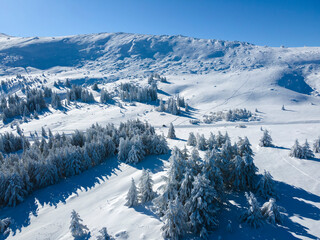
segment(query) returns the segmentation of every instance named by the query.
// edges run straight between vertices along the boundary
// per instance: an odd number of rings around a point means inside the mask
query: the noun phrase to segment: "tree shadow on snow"
[[[164,170],[164,161],[168,161],[168,158],[169,160],[171,153],[170,155],[171,150],[168,154],[160,155],[156,155],[146,156],[144,160],[136,165],[132,165],[132,167],[134,167],[138,169],[139,170],[145,169],[149,169],[152,174],[153,172],[153,174]]]
[[[66,199],[73,195],[77,196],[79,191],[88,191],[96,185],[107,180],[112,174],[116,174],[116,170],[119,170],[119,166],[120,162],[114,157],[109,159],[100,165],[92,168],[76,176],[70,177],[63,180],[58,183],[36,191],[31,194],[21,203],[15,207],[7,207],[1,210],[0,219],[6,217],[10,217],[13,221],[10,227],[14,236],[17,231],[21,231],[22,228],[28,226],[30,223],[31,216],[37,216],[38,208],[44,205],[55,206],[56,208],[59,203],[66,203]],[[0,240],[6,238],[7,236],[0,236]]]
[[[298,223],[291,220],[290,218],[295,217],[302,219],[311,219],[315,221],[320,221],[320,209],[307,202],[312,202],[316,203],[320,202],[320,197],[304,190],[287,184],[282,182],[277,182],[277,191],[279,194],[279,198],[276,203],[280,206],[285,208],[284,215],[285,213],[283,225],[273,225],[266,223],[264,225],[257,229],[252,228],[245,223],[240,223],[239,217],[243,210],[247,205],[246,199],[243,192],[230,193],[227,197],[228,199],[233,201],[237,204],[229,204],[221,213],[219,228],[212,233],[212,237],[209,239],[216,239],[220,234],[226,240],[237,239],[241,240],[248,239],[254,239],[259,240],[266,239],[270,240],[277,239],[301,239],[301,237],[306,237],[312,239],[318,239],[318,237],[308,232],[308,228]],[[233,231],[231,233],[226,231],[226,227],[228,223],[228,219],[232,221],[232,227]],[[268,200],[266,200],[257,196],[256,196],[261,205]],[[297,237],[292,235],[294,233]]]

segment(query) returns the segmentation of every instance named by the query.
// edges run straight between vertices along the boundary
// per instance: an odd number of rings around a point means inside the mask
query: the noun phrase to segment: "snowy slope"
[[[146,83],[146,76],[153,71],[167,77],[169,83],[159,83],[159,96],[164,99],[176,94],[185,97],[191,107],[190,115],[175,116],[167,113],[162,114],[154,110],[154,105],[138,103],[136,107],[125,103],[121,109],[118,105],[89,104],[81,103],[69,106],[66,112],[52,109],[39,119],[20,124],[25,134],[40,130],[42,126],[51,128],[52,132],[72,132],[76,129],[84,130],[92,124],[97,122],[101,124],[112,122],[116,124],[127,119],[138,118],[149,122],[156,127],[158,133],[167,133],[167,128],[161,125],[172,122],[176,128],[177,140],[169,140],[170,147],[177,146],[184,147],[189,132],[202,133],[209,137],[209,132],[228,131],[232,141],[236,141],[238,136],[247,136],[251,142],[255,153],[255,162],[261,172],[268,169],[277,182],[281,197],[278,204],[286,209],[288,218],[283,227],[264,226],[256,231],[243,224],[239,224],[237,216],[240,210],[235,205],[244,203],[243,196],[233,196],[235,204],[232,213],[223,211],[219,229],[211,235],[214,240],[220,235],[225,239],[305,239],[315,239],[320,237],[320,155],[312,160],[301,160],[288,157],[289,150],[297,137],[301,143],[307,138],[311,143],[320,133],[320,99],[318,95],[320,91],[320,47],[286,48],[273,48],[253,45],[248,43],[198,39],[180,36],[158,36],[118,33],[102,33],[98,34],[62,37],[24,38],[0,35],[0,81],[12,80],[20,73],[31,86],[36,86],[36,79],[47,80],[46,85],[53,87],[53,81],[69,79],[74,83],[87,85],[95,82],[99,82],[99,87],[111,89],[121,81],[134,81]],[[124,198],[130,185],[131,176],[138,182],[143,167],[151,169],[156,189],[161,183],[168,156],[149,157],[136,166],[120,164],[115,160],[49,187],[37,191],[16,207],[1,210],[0,217],[12,217],[15,221],[15,229],[7,239],[70,239],[71,235],[68,228],[72,209],[77,211],[91,231],[92,239],[98,234],[98,230],[105,226],[118,239],[161,239],[161,220],[150,211],[149,206],[140,206],[132,209],[124,206]],[[252,111],[257,108],[261,121],[245,123],[246,128],[236,128],[238,123],[223,122],[195,125],[189,123],[190,119],[200,119],[211,111],[225,110],[244,107]],[[257,145],[262,134],[260,127],[270,130],[276,148],[262,148]],[[232,219],[234,229],[233,233],[225,233],[227,219]],[[1,124],[0,132],[13,131],[10,126]],[[1,94],[16,92],[21,93],[19,87],[15,87]],[[286,111],[281,110],[282,105],[286,106]],[[97,100],[100,94],[94,93]],[[56,88],[57,93],[64,90]]]

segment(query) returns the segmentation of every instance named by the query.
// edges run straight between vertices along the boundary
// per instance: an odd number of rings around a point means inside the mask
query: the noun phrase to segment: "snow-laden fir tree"
[[[23,201],[24,198],[27,193],[26,188],[25,190],[25,185],[23,181],[19,175],[15,173],[14,173],[9,176],[7,185],[6,190],[4,196],[3,195],[5,205],[10,206],[15,206],[19,203]]]
[[[3,218],[5,219],[0,219],[0,233],[5,233],[11,223],[11,219],[9,218]]]
[[[237,144],[238,147],[238,151],[239,155],[243,157],[243,156],[248,155],[252,156],[254,155],[252,150],[251,148],[251,144],[248,139],[247,137],[242,138],[240,137],[239,136],[239,140]]]
[[[153,181],[150,175],[150,171],[148,170],[143,169],[139,184],[139,199],[142,204],[146,203],[146,202],[150,201],[154,198],[155,194],[153,190]]]
[[[210,181],[212,186],[214,187],[217,193],[217,198],[220,202],[224,197],[224,183],[223,176],[220,169],[216,166],[217,159],[218,155],[216,151],[214,149],[210,154],[205,156],[204,160],[202,163],[202,167],[201,172],[203,172]]]
[[[259,169],[254,165],[253,160],[253,158],[249,155],[243,156],[245,157],[239,157],[241,156],[237,155],[231,160],[230,164],[231,166],[230,168],[230,172],[228,181],[232,188],[236,189],[240,189],[244,190],[249,189],[253,189],[256,185],[255,180],[256,182],[256,173]]]
[[[108,234],[107,229],[108,228],[104,227],[100,230],[99,231],[100,235],[98,237],[97,235],[97,240],[114,240],[114,238],[110,235]]]
[[[314,158],[314,155],[311,149],[310,148],[308,141],[306,140],[303,146],[302,147],[302,158],[306,159],[310,159]]]
[[[206,140],[204,136],[204,134],[197,134],[197,147],[198,149],[203,151],[207,149],[207,145]]]
[[[244,222],[250,225],[251,227],[256,228],[260,227],[263,223],[263,216],[258,202],[253,193],[251,192],[247,193],[246,191],[245,195],[247,200],[248,206],[245,211],[241,214],[240,218],[241,222]]]
[[[79,239],[83,238],[88,235],[88,232],[89,230],[85,224],[84,226],[81,222],[83,221],[80,217],[78,213],[74,210],[71,213],[71,217],[70,226],[69,228],[74,239]]]
[[[320,137],[318,137],[315,141],[313,147],[315,153],[320,153]]]
[[[166,110],[165,105],[162,99],[160,99],[160,101],[158,109],[159,112],[165,112]]]
[[[259,146],[264,147],[271,147],[273,146],[272,141],[272,139],[267,129],[265,129],[263,133],[263,135],[261,139],[260,138]]]
[[[167,138],[174,139],[176,138],[175,131],[174,127],[172,123],[171,122],[169,128]]]
[[[173,201],[169,201],[167,210],[165,212],[163,219],[164,224],[161,229],[163,232],[162,234],[165,239],[169,239],[176,240],[180,239],[184,236],[187,231],[187,217],[186,212],[179,198],[178,197]]]
[[[126,162],[126,163],[137,164],[139,161],[139,159],[136,147],[133,145],[131,148],[131,149],[128,154],[128,156]]]
[[[215,135],[211,132],[210,131],[210,135],[207,141],[207,146],[209,150],[217,149],[218,147],[218,146]]]
[[[193,146],[194,148],[197,144],[197,140],[193,132],[190,132],[189,135],[187,142],[188,147],[189,146]]]
[[[294,144],[291,149],[289,155],[292,157],[301,158],[303,157],[303,153],[302,148],[299,143],[297,139],[296,139]]]
[[[124,161],[125,162],[127,160],[129,152],[131,149],[132,144],[131,143],[129,139],[120,138],[118,150],[118,158],[120,161]]]
[[[277,194],[275,188],[275,184],[273,179],[270,173],[266,171],[263,172],[265,173],[261,176],[257,186],[257,193],[264,198],[267,199],[271,197],[277,197]]]
[[[157,214],[161,216],[163,216],[165,212],[167,209],[168,203],[169,201],[173,201],[178,196],[178,192],[184,175],[183,175],[186,168],[185,164],[185,160],[183,159],[181,151],[176,146],[172,151],[171,156],[169,159],[170,164],[167,173],[167,175],[163,177],[164,182],[165,182],[160,188],[161,192],[159,196],[155,198],[153,202],[156,207]]]
[[[126,203],[125,205],[129,207],[132,207],[138,204],[138,194],[134,179],[132,177],[131,184],[131,185],[127,194],[126,199]]]
[[[203,174],[198,174],[195,178],[193,184],[193,188],[191,192],[191,196],[185,205],[188,216],[189,222],[190,230],[195,233],[199,233],[201,238],[208,239],[209,231],[214,228],[218,225],[217,213],[219,209],[219,203],[217,197],[217,192],[211,184],[209,179]]]
[[[283,209],[277,205],[275,199],[271,198],[268,202],[264,203],[262,207],[261,206],[261,211],[263,216],[266,220],[267,221],[272,224],[282,224],[284,219],[283,214],[279,211]]]

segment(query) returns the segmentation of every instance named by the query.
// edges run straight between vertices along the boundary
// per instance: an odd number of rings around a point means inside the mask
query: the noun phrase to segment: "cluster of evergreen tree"
[[[79,100],[86,103],[93,102],[95,101],[92,93],[88,90],[79,85],[74,85],[74,83],[71,87],[71,89],[67,91],[67,95],[66,96],[67,102],[74,101],[79,101]]]
[[[187,102],[186,104],[185,99],[178,96],[176,98],[172,97],[170,97],[165,103],[161,98],[160,101],[159,105],[156,109],[157,111],[162,112],[166,112],[170,113],[174,115],[179,115],[181,112],[181,108],[185,108],[186,113],[188,110],[189,112],[188,107],[189,109]]]
[[[6,154],[14,152],[21,150],[30,146],[28,139],[21,134],[17,136],[12,133],[9,133],[7,132],[3,134],[0,134],[0,154],[2,153]]]
[[[129,101],[148,102],[155,101],[158,99],[157,92],[157,85],[155,84],[144,86],[139,86],[138,84],[130,83],[122,83],[120,86],[120,99],[124,101]]]
[[[134,179],[131,180],[131,185],[127,194],[126,199],[126,206],[131,207],[138,205],[139,203],[143,204],[150,201],[155,197],[155,193],[153,190],[153,181],[150,175],[150,171],[148,170],[143,169],[143,170],[139,183],[139,188],[136,187]]]
[[[310,159],[314,157],[314,153],[313,152],[310,148],[309,144],[307,140],[305,142],[302,146],[300,145],[298,140],[296,139],[295,143],[292,147],[289,155],[292,157],[294,157],[302,159]],[[317,149],[316,144],[315,142],[314,148],[315,146],[315,152]]]
[[[148,84],[150,84],[150,85],[154,83],[155,82],[159,81],[162,82],[167,83],[167,81],[166,77],[161,77],[159,74],[155,73],[151,75],[148,79]]]
[[[250,142],[247,137],[239,139],[238,143],[231,144],[228,134],[222,135],[220,132],[216,135],[211,133],[208,140],[202,135],[195,136],[194,133],[190,133],[187,144],[194,147],[190,154],[186,147],[182,150],[175,147],[169,160],[170,164],[161,193],[158,197],[154,199],[154,205],[158,214],[163,217],[164,225],[162,229],[164,238],[178,239],[188,232],[191,233],[199,234],[201,238],[207,238],[210,231],[217,227],[218,223],[218,213],[225,200],[225,191],[251,191],[256,192],[263,197],[267,199],[276,197],[275,184],[270,174],[266,172],[262,175],[257,174],[258,170],[253,161],[253,153]],[[200,158],[197,148],[206,151],[204,159]],[[243,217],[245,222],[247,218]]]
[[[45,100],[44,91],[40,89],[31,89],[27,91],[26,95],[26,99],[24,99],[20,97],[15,94],[13,95],[9,95],[8,98],[2,97],[0,101],[0,110],[2,117],[3,122],[6,123],[9,118],[13,118],[18,116],[22,116],[26,117],[30,116],[30,114],[37,112],[38,114],[42,110],[48,107]]]
[[[147,123],[143,123],[138,120],[131,120],[121,124],[117,129],[112,123],[104,127],[96,124],[84,132],[76,131],[70,136],[63,134],[57,134],[53,135],[50,130],[47,134],[43,128],[41,142],[35,137],[34,142],[31,146],[24,143],[24,150],[20,157],[16,153],[3,158],[1,154],[0,173],[0,206],[14,206],[20,202],[30,193],[35,190],[55,183],[61,179],[79,174],[84,171],[105,161],[110,157],[117,153],[120,160],[128,162],[128,159],[134,159],[130,154],[134,145],[136,148],[136,153],[141,161],[145,155],[154,154],[162,154],[168,152],[168,148],[165,138],[156,134],[153,127]],[[20,140],[20,146],[24,139],[23,135]],[[123,140],[128,143],[124,147]]]
[[[88,239],[90,236],[90,232],[88,227],[82,223],[83,221],[78,213],[74,210],[71,213],[70,225],[69,227],[72,237],[79,240]],[[104,227],[99,231],[100,233],[101,234],[97,236],[97,240],[114,240],[114,239],[107,231],[107,229],[108,228]]]
[[[266,222],[270,223],[271,224],[281,224],[283,223],[284,215],[280,212],[284,209],[278,206],[275,202],[276,202],[274,198],[270,198],[268,202],[266,202],[260,207],[259,203],[253,193],[251,192],[247,193],[246,191],[245,195],[247,200],[248,205],[243,212],[240,217],[240,221],[249,224],[251,227],[256,228],[260,227],[262,225]]]
[[[106,90],[102,89],[101,91],[100,102],[101,103],[105,104],[110,100],[112,99],[112,95]]]
[[[224,121],[222,120],[229,121],[233,121],[231,122],[240,121],[252,121],[257,120],[256,116],[250,111],[244,108],[245,109],[231,109],[225,112],[224,111],[212,112],[208,115],[204,115],[203,118],[203,122],[209,124],[213,122]]]

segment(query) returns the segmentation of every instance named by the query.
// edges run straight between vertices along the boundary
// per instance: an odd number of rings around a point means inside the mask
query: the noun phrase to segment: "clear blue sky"
[[[209,38],[227,40],[237,40],[249,42],[260,45],[277,46],[283,45],[288,46],[320,46],[320,0],[210,0],[112,0],[0,0],[0,32],[16,36],[55,36],[105,32],[122,32],[152,34],[181,35],[203,38]]]

